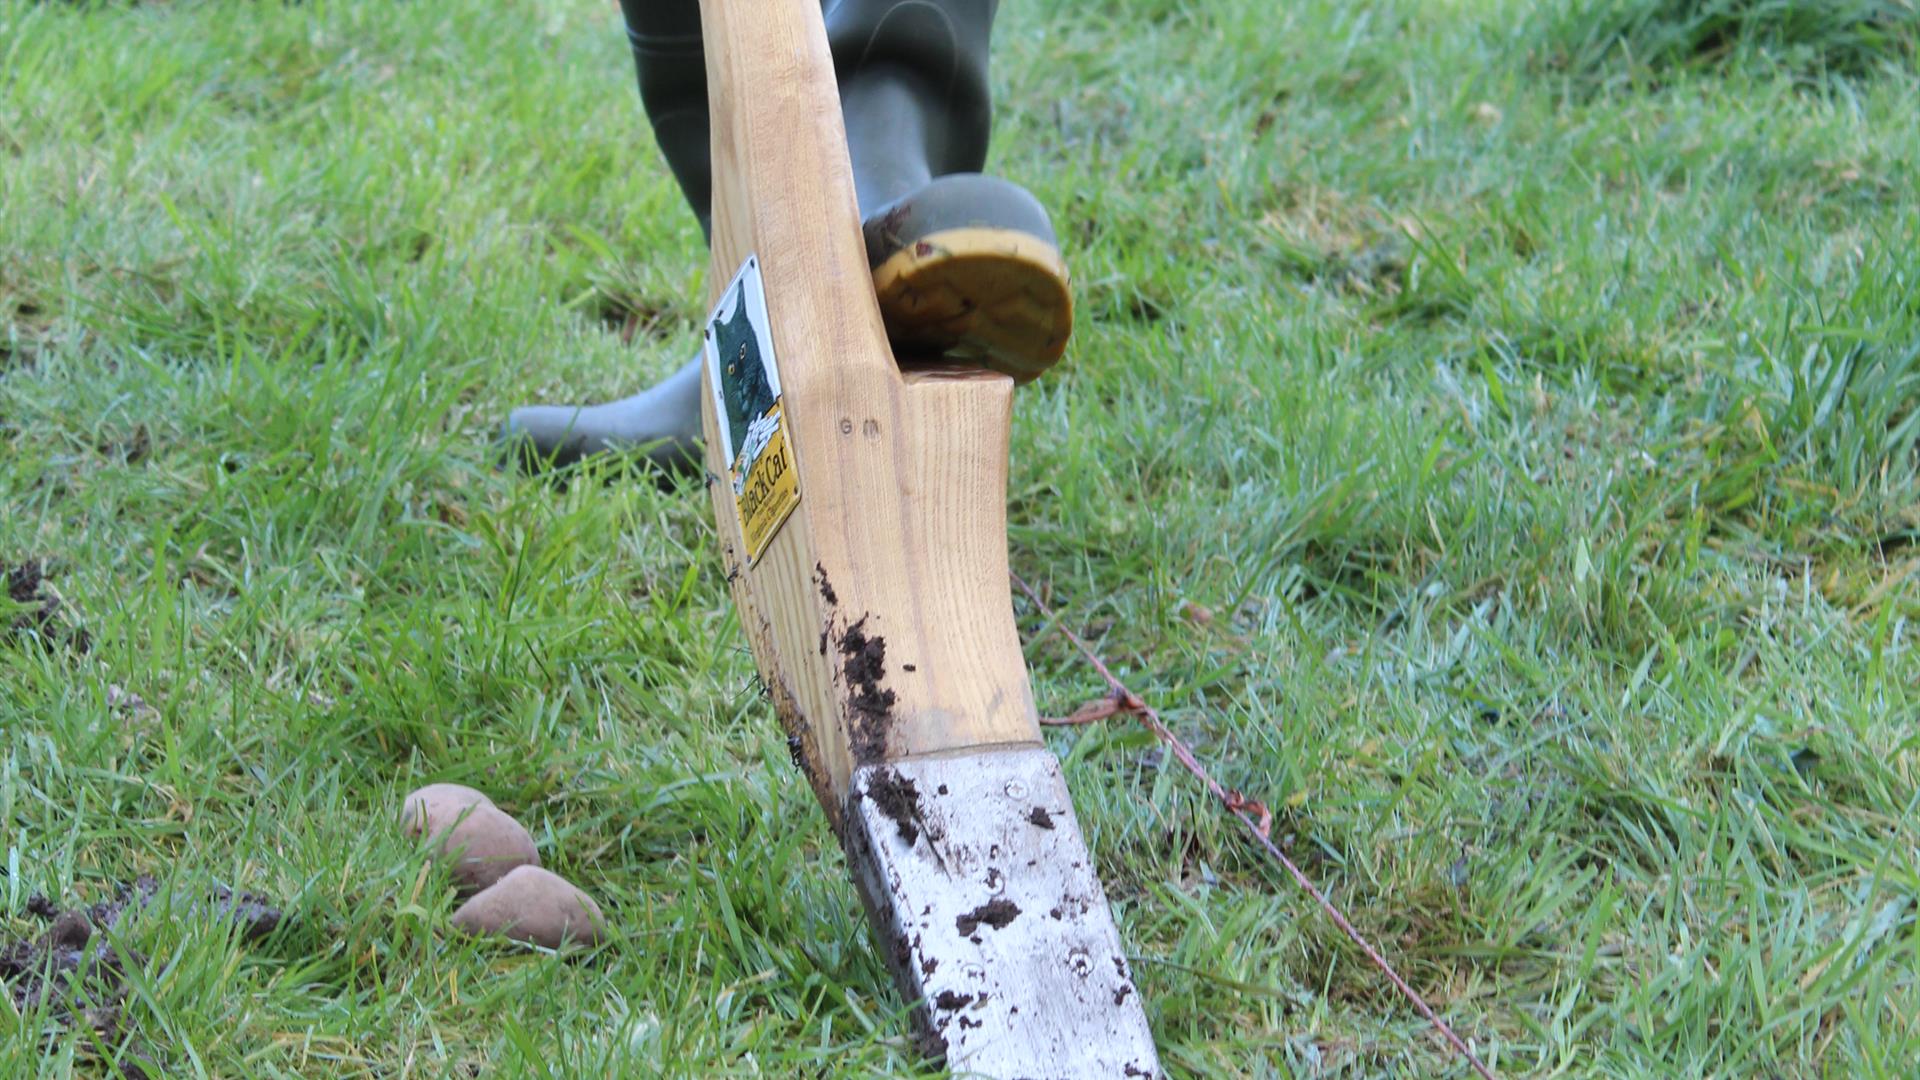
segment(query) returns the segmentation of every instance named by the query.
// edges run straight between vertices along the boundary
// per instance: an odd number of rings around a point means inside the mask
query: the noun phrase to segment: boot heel
[[[1027,383],[1052,367],[1061,358],[1072,329],[1073,305],[1068,272],[1057,248],[1030,233],[1014,229],[974,226],[932,232],[893,253],[873,270],[874,285],[889,337],[898,349],[980,364]]]

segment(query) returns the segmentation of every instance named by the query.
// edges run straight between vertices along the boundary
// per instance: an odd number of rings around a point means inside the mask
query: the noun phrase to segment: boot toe
[[[582,409],[574,406],[526,406],[512,410],[499,436],[503,459],[529,472],[539,472],[571,465],[590,452],[587,439],[578,426]]]

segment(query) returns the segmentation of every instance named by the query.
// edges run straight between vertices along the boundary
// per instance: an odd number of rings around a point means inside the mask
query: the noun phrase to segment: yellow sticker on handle
[[[704,350],[708,386],[713,400],[718,429],[744,539],[748,566],[754,563],[800,501],[797,474],[783,406],[782,391],[757,258],[750,255],[723,293],[706,323]]]

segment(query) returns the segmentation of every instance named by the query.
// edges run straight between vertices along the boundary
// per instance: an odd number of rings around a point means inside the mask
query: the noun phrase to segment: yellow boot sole
[[[872,272],[876,292],[889,337],[903,351],[980,364],[1026,383],[1050,369],[1062,356],[1072,329],[1073,305],[1068,272],[1057,248],[1027,233],[1004,228],[970,227],[934,232],[893,254]]]

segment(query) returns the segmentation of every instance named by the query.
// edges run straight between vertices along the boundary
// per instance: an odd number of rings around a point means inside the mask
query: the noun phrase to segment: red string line
[[[1083,639],[1061,623],[1032,587],[1016,573],[1011,575],[1014,584],[1065,637],[1108,684],[1110,695],[1083,705],[1070,716],[1049,723],[1079,725],[1127,713],[1137,717],[1211,793],[1229,811],[1245,825],[1261,847],[1314,899],[1322,911],[1355,943],[1395,987],[1483,1080],[1495,1080],[1494,1074],[1370,942],[1294,862],[1272,842],[1270,836],[1271,814],[1263,804],[1222,786],[1201,765],[1188,746],[1167,727],[1153,707],[1127,688]]]

